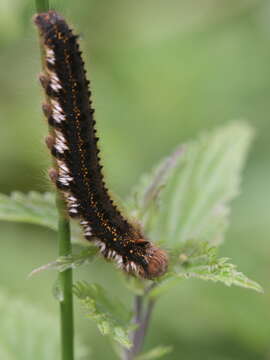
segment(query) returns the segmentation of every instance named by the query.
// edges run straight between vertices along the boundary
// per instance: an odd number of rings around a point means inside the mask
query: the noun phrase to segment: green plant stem
[[[36,5],[36,9],[38,13],[41,12],[45,12],[49,10],[49,0],[35,0]]]
[[[73,305],[72,282],[72,269],[68,269],[59,273],[59,277],[63,298],[60,302],[61,331],[61,338],[62,360],[74,360],[74,335],[73,312]],[[58,244],[59,256],[66,256],[71,254],[72,250],[70,238],[70,228],[69,221],[66,216],[65,211],[65,204],[63,200],[61,195],[57,193],[56,200],[58,210],[59,214],[58,227]]]
[[[61,360],[74,360],[74,334],[73,311],[72,277],[72,269],[68,269],[59,273],[59,278],[62,296],[60,303],[60,312],[61,334]],[[70,226],[66,211],[66,207],[65,202],[60,192],[56,192],[56,204],[58,212],[58,252],[60,257],[71,255],[72,251],[70,235]],[[49,10],[49,0],[35,0],[37,12],[45,12]],[[43,69],[44,69],[44,54],[41,48],[41,57]],[[52,129],[48,130],[52,133]]]

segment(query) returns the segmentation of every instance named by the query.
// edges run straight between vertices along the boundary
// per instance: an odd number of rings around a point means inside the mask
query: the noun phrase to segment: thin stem
[[[133,319],[134,324],[139,324],[141,319],[141,315],[143,304],[143,297],[141,296],[135,296],[134,301],[134,321]]]
[[[133,322],[137,327],[132,334],[131,337],[133,344],[132,348],[124,351],[123,356],[123,360],[132,360],[138,355],[142,348],[146,335],[153,310],[155,303],[154,299],[146,299],[147,295],[152,288],[157,285],[153,284],[148,288],[147,288],[142,296],[135,296],[134,301],[134,315]],[[144,301],[146,303],[144,306]]]
[[[141,325],[136,333],[136,338],[134,342],[134,346],[133,355],[137,355],[140,351],[143,345],[145,338],[149,325],[150,320],[155,303],[153,300],[149,300],[145,311],[144,316],[142,320]]]
[[[135,296],[134,301],[134,318],[133,323],[136,325],[138,330],[140,328],[143,314],[143,297],[141,296]],[[137,349],[137,331],[134,331],[132,338],[133,342],[132,352],[136,353]]]
[[[60,312],[61,334],[61,360],[74,360],[74,335],[73,312],[72,276],[72,269],[68,269],[59,273],[59,277],[61,289],[63,295],[63,299],[60,303]],[[58,212],[58,252],[59,256],[66,256],[71,254],[72,250],[70,236],[70,226],[66,211],[66,205],[61,193],[57,192],[56,195],[56,204]],[[37,12],[45,12],[49,10],[49,0],[35,0]],[[43,69],[44,69],[44,53],[41,48],[41,57]],[[49,129],[51,134],[52,129]]]
[[[62,360],[74,360],[74,335],[73,312],[73,305],[72,282],[72,269],[68,269],[59,273],[60,284],[63,294],[63,301],[60,302],[61,332],[61,338]],[[58,221],[58,242],[59,256],[66,256],[71,254],[70,227],[69,222],[65,214],[65,205],[63,200],[60,194],[57,194],[57,204],[59,220]]]

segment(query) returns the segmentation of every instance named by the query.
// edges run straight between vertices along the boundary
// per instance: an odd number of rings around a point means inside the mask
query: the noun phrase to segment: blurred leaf
[[[32,191],[26,194],[19,192],[14,192],[9,196],[4,194],[0,194],[0,220],[15,222],[20,222],[39,225],[49,228],[53,230],[57,230],[58,213],[55,204],[55,197],[54,193],[47,192],[45,193],[40,193]],[[72,243],[78,243],[81,245],[90,243],[83,238],[81,229],[78,223],[72,220],[71,223]]]
[[[184,147],[180,146],[170,155],[166,158],[155,168],[154,168],[150,174],[146,174],[142,176],[139,183],[133,191],[131,195],[128,199],[126,203],[126,207],[129,212],[131,216],[142,221],[145,230],[151,227],[151,219],[155,214],[158,209],[157,209],[161,191],[165,185],[167,180],[173,169],[177,164],[179,159],[184,151]]]
[[[51,314],[34,306],[34,305],[17,298],[13,298],[1,290],[0,293],[0,310],[1,316],[0,339],[0,353],[1,359],[12,360],[38,360],[60,359],[60,340],[58,319]],[[89,359],[86,349],[81,343],[77,342],[78,359]]]
[[[168,354],[172,351],[172,347],[170,346],[159,346],[147,352],[136,357],[135,360],[148,360],[157,359],[162,357]]]
[[[89,284],[86,282],[77,282],[74,286],[74,293],[78,298],[86,310],[89,317],[96,322],[99,329],[102,335],[109,335],[116,341],[125,347],[130,348],[132,344],[131,343],[128,334],[130,330],[128,326],[131,316],[131,314],[119,300],[112,299],[106,292],[106,290],[97,284]]]
[[[176,246],[188,240],[195,239],[199,242],[206,241],[212,244],[217,244],[221,242],[228,222],[229,208],[230,201],[238,194],[239,190],[240,177],[247,151],[253,135],[252,129],[245,122],[235,122],[202,136],[197,141],[186,143],[183,154],[177,161],[175,168],[171,173],[166,184],[159,193],[159,203],[155,197],[150,198],[153,203],[151,217],[151,226],[149,226],[149,215],[145,218],[144,209],[144,199],[146,191],[143,189],[148,189],[156,183],[156,172],[151,176],[145,177],[146,181],[141,181],[141,188],[134,191],[133,213],[138,214],[141,222],[146,225],[146,230],[149,237],[158,241],[163,241],[170,247]]]
[[[159,284],[150,292],[150,296],[156,296],[167,291],[169,287],[177,284],[179,280],[183,279],[196,278],[216,282],[221,282],[228,286],[234,285],[254,290],[261,293],[263,292],[262,287],[256,282],[250,279],[242,273],[238,271],[236,265],[230,263],[228,258],[218,258],[217,253],[217,248],[209,246],[207,243],[198,243],[191,241],[185,244],[181,249],[174,254],[172,261],[172,268]]]
[[[30,276],[34,275],[42,271],[49,270],[58,270],[58,271],[62,272],[70,268],[74,269],[84,264],[85,263],[92,261],[95,256],[98,252],[98,251],[97,247],[92,246],[88,246],[88,247],[84,249],[79,253],[61,257],[56,260],[42,266],[33,270],[29,275]]]
[[[57,211],[56,211],[54,194],[48,192],[43,194],[35,192],[29,192],[28,194],[24,194],[19,192],[14,192],[9,196],[0,193],[0,220],[30,223],[48,227],[49,229],[57,230]]]

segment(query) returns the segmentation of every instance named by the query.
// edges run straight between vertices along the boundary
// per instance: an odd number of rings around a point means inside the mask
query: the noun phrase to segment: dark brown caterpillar
[[[45,54],[45,70],[40,79],[47,96],[47,103],[43,105],[43,110],[53,131],[51,135],[46,139],[46,143],[56,160],[56,168],[51,173],[51,178],[63,193],[66,200],[69,216],[78,218],[84,230],[84,235],[86,239],[94,241],[105,258],[114,259],[119,266],[127,272],[149,279],[160,276],[166,271],[168,260],[166,252],[158,248],[149,241],[145,239],[140,229],[129,223],[118,210],[111,199],[105,186],[102,175],[95,127],[94,112],[89,99],[91,94],[88,88],[89,83],[85,75],[84,65],[76,38],[62,16],[53,11],[35,15],[34,21],[39,30]]]

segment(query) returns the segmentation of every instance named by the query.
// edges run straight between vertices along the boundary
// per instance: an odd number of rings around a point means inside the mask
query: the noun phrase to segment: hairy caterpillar
[[[54,11],[40,13],[35,16],[34,21],[39,30],[45,56],[44,73],[39,77],[46,93],[47,102],[42,106],[52,130],[47,139],[47,145],[55,159],[55,168],[51,172],[51,178],[64,195],[69,215],[79,219],[84,231],[85,238],[94,242],[99,248],[104,257],[115,260],[118,266],[129,273],[150,279],[161,275],[166,271],[168,260],[166,252],[158,248],[144,237],[140,228],[132,224],[124,218],[111,199],[104,183],[97,144],[98,140],[96,136],[95,123],[90,98],[91,93],[88,88],[89,82],[86,78],[84,67],[76,36],[69,27],[62,16]]]

